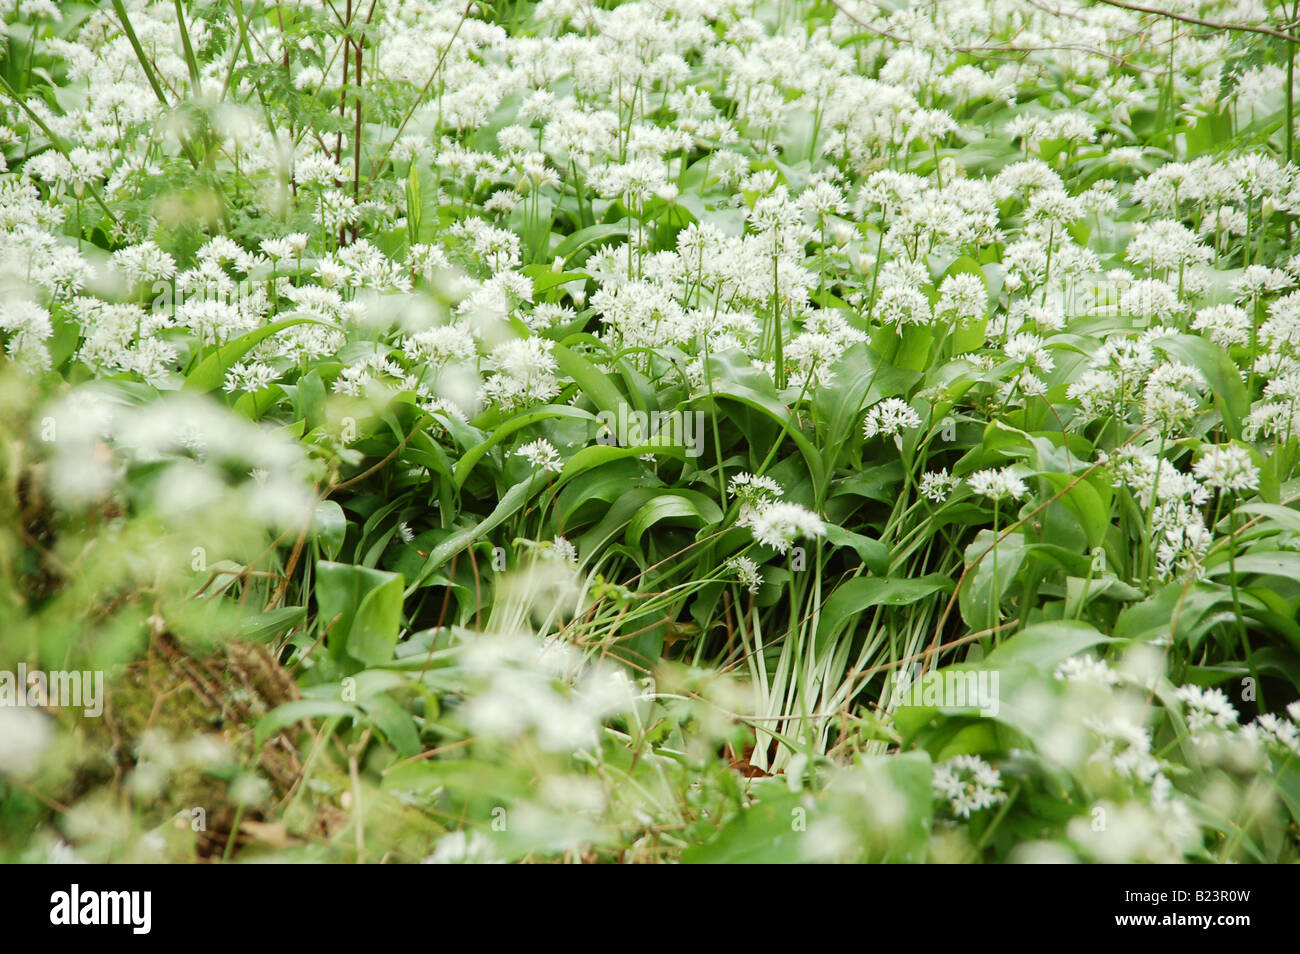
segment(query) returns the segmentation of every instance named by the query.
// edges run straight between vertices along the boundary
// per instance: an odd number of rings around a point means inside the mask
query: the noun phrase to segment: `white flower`
[[[538,471],[559,473],[563,468],[563,461],[556,449],[546,439],[540,439],[521,446],[516,452],[514,456],[523,457]]]
[[[1057,681],[1091,683],[1108,688],[1118,685],[1122,680],[1119,674],[1112,669],[1104,662],[1085,655],[1069,657],[1058,665],[1054,672],[1054,677]]]
[[[578,555],[576,547],[562,535],[556,535],[553,539],[550,553],[557,560],[573,565],[578,564]]]
[[[1232,492],[1258,489],[1260,472],[1253,462],[1249,450],[1237,444],[1209,445],[1193,467],[1193,472],[1203,483],[1212,488]]]
[[[1189,730],[1194,738],[1202,731],[1212,726],[1221,730],[1227,730],[1235,727],[1238,719],[1238,713],[1221,690],[1215,689],[1205,689],[1192,685],[1184,685],[1177,690],[1176,697],[1185,704],[1185,714]]]
[[[1009,466],[1001,469],[987,469],[976,472],[966,479],[973,492],[995,501],[1006,499],[1019,500],[1027,495],[1028,488]]]
[[[752,560],[743,556],[736,556],[727,560],[724,566],[735,573],[740,583],[752,593],[758,592],[763,580],[757,564]]]
[[[934,797],[946,800],[948,808],[954,816],[966,819],[974,813],[1001,803],[1008,797],[1001,789],[1002,781],[999,772],[977,755],[960,755],[934,765],[932,780],[932,790]]]
[[[558,367],[552,352],[554,342],[536,336],[507,342],[493,349],[491,356],[497,370],[483,385],[483,396],[505,410],[546,401],[558,394],[560,386],[553,373]]]
[[[426,864],[502,864],[502,859],[497,855],[491,839],[477,831],[473,831],[468,834],[463,830],[455,830],[440,838],[435,846],[434,853],[422,862]]]
[[[1300,756],[1300,729],[1294,721],[1286,721],[1270,713],[1265,713],[1258,716],[1256,720],[1242,730],[1243,737],[1262,746],[1283,751],[1293,756]]]
[[[728,493],[743,500],[754,500],[760,497],[779,497],[783,495],[784,491],[780,484],[771,478],[763,475],[754,475],[747,472],[739,472],[730,479],[728,486]]]
[[[1097,718],[1086,719],[1085,724],[1098,736],[1100,743],[1091,760],[1107,764],[1120,777],[1143,783],[1151,783],[1160,773],[1160,762],[1150,754],[1151,739],[1147,729],[1122,716],[1113,716],[1105,719]]]
[[[753,519],[751,526],[755,540],[772,548],[781,553],[787,552],[794,540],[803,537],[822,537],[826,531],[825,524],[815,513],[799,505],[785,502],[776,502],[770,504],[757,513]]]
[[[904,430],[921,426],[922,420],[918,413],[905,401],[895,398],[889,398],[875,405],[867,412],[863,428],[864,437],[870,439],[878,435],[887,436],[896,436]]]
[[[935,309],[936,316],[945,317],[951,316],[956,323],[968,322],[984,317],[988,308],[988,293],[983,280],[974,274],[964,272],[946,277],[940,287],[940,297]]]
[[[754,475],[747,472],[740,472],[732,477],[728,485],[728,493],[739,501],[737,524],[742,527],[750,527],[759,512],[784,494],[784,489],[774,479],[761,475]]]
[[[942,503],[959,481],[948,472],[947,468],[943,468],[937,471],[927,472],[923,474],[920,480],[920,491],[923,496],[935,503]]]
[[[23,779],[37,771],[45,749],[53,742],[54,728],[50,719],[37,710],[0,705],[0,776]],[[24,691],[24,687],[19,687],[19,692]]]
[[[130,281],[134,283],[143,283],[171,279],[176,273],[176,263],[172,256],[163,250],[154,241],[146,241],[141,244],[124,248],[112,254],[112,263]]]

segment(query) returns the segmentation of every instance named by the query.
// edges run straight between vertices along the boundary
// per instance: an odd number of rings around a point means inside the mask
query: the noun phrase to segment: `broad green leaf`
[[[298,317],[278,321],[249,332],[222,346],[207,356],[192,370],[187,374],[183,390],[205,393],[219,388],[223,383],[229,368],[241,359],[247,352],[267,338],[293,326],[306,323],[327,324],[317,319],[306,317]]]
[[[402,606],[402,575],[365,567],[321,560],[317,562],[315,588],[319,625],[329,628],[329,642],[332,654],[337,660],[346,654],[361,662],[380,665],[390,660],[399,635]]]
[[[1005,535],[994,547],[993,531],[985,529],[966,549],[964,559],[968,568],[973,565],[959,594],[959,604],[962,618],[972,629],[981,630],[995,626],[1000,621],[999,607],[1022,565],[1025,554],[1024,536],[1018,532]]]
[[[1206,380],[1210,394],[1220,411],[1230,435],[1234,438],[1241,437],[1241,422],[1250,411],[1250,399],[1237,366],[1223,350],[1208,339],[1192,335],[1179,334],[1155,339],[1153,343],[1172,357],[1196,368]]]
[[[1060,473],[1043,473],[1042,477],[1049,481],[1056,493],[1064,492],[1059,501],[1075,516],[1088,539],[1089,548],[1101,547],[1111,526],[1110,515],[1110,506],[1114,491],[1097,483]]]
[[[433,572],[445,562],[475,541],[484,537],[521,508],[535,493],[539,482],[533,477],[529,477],[510,488],[502,497],[492,512],[472,528],[460,530],[436,546],[430,553],[416,578],[407,589],[405,595],[409,596],[424,583]]]
[[[270,736],[281,730],[304,720],[323,717],[340,717],[357,718],[361,713],[359,707],[353,704],[331,699],[302,699],[283,704],[265,715],[258,722],[255,732],[255,745],[260,748]]]
[[[306,618],[306,608],[302,606],[288,606],[241,618],[240,623],[240,638],[248,642],[261,643],[270,642],[291,629],[303,623]]]
[[[620,406],[627,403],[622,394],[614,384],[609,375],[599,369],[589,361],[561,344],[555,344],[551,350],[560,371],[572,379],[600,411],[617,415]]]
[[[567,260],[579,251],[595,243],[602,243],[615,238],[623,238],[629,235],[634,225],[629,221],[610,224],[597,224],[580,230],[567,237],[554,251],[555,258]]]
[[[889,549],[879,540],[848,530],[836,524],[828,523],[826,527],[827,540],[835,546],[852,548],[872,574],[883,576],[889,572]]]
[[[910,578],[860,577],[849,580],[838,587],[824,600],[820,612],[816,637],[819,646],[825,645],[836,637],[867,609],[878,606],[900,606],[909,605],[938,593],[951,591],[954,585],[953,580],[941,574],[934,574],[922,577]]]
[[[347,653],[367,665],[378,666],[391,660],[400,634],[403,600],[403,580],[400,574],[393,573],[388,580],[366,593],[358,607],[347,637]]]
[[[579,408],[560,405],[544,405],[518,414],[494,428],[489,438],[464,452],[455,467],[455,482],[458,487],[462,487],[475,466],[489,450],[504,439],[519,430],[548,419],[564,417],[582,420],[597,421],[596,417],[590,413]]]
[[[314,509],[312,526],[314,534],[323,554],[330,560],[336,559],[344,542],[347,529],[347,519],[341,506],[333,500],[321,500]]]
[[[629,546],[639,547],[644,532],[659,521],[686,519],[704,528],[720,522],[722,514],[717,504],[703,494],[685,491],[662,493],[640,507],[629,523],[624,537]]]
[[[725,826],[711,842],[687,848],[682,857],[683,864],[792,864],[807,861],[804,850],[807,843],[806,834],[793,821],[803,816],[805,822],[808,813],[803,798],[769,785],[769,793],[757,803],[744,809],[738,817]]]

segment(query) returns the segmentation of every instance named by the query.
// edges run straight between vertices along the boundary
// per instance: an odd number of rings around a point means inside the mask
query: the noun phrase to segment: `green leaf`
[[[836,524],[826,523],[827,540],[836,547],[848,547],[854,550],[871,573],[881,576],[888,574],[890,558],[889,550],[881,541],[855,532],[849,531]]]
[[[1089,548],[1101,547],[1110,527],[1110,506],[1113,493],[1109,487],[1101,487],[1085,479],[1071,485],[1077,478],[1062,473],[1043,473],[1042,477],[1049,481],[1058,492],[1071,487],[1058,499],[1077,519],[1088,540]]]
[[[1000,622],[998,607],[1020,569],[1025,555],[1024,536],[1017,532],[1004,537],[993,547],[994,536],[991,530],[980,531],[976,540],[966,548],[964,560],[967,566],[978,563],[974,573],[969,576],[959,595],[959,604],[962,618],[972,629],[983,630]]]
[[[260,748],[270,736],[283,729],[306,719],[325,717],[342,717],[357,718],[361,713],[360,709],[355,705],[332,699],[303,699],[286,703],[269,712],[259,720],[255,732],[255,746]]]
[[[682,864],[792,864],[807,860],[803,852],[807,836],[792,821],[807,812],[800,797],[787,791],[778,790],[769,794],[756,804],[744,809],[738,817],[726,825],[712,841],[702,845],[691,846],[682,854]]]
[[[713,356],[710,363],[715,379],[712,390],[714,398],[732,400],[759,411],[775,422],[794,443],[806,465],[815,487],[823,487],[825,468],[818,450],[799,429],[788,409],[773,394],[765,393],[744,382],[736,359],[742,358],[744,370],[749,368],[748,360],[737,354],[719,354]],[[708,393],[694,396],[690,403],[709,400]],[[760,388],[764,383],[754,382]],[[770,380],[765,386],[771,388]]]
[[[629,490],[619,497],[596,526],[584,534],[576,544],[581,559],[586,563],[622,529],[626,526],[644,503],[662,491],[657,488],[640,487]]]
[[[971,673],[988,672],[986,685],[992,692],[991,705],[997,709],[987,717],[1015,729],[1047,746],[1056,727],[1052,718],[1053,707],[1045,705],[1047,695],[1060,687],[1051,674],[1062,661],[1094,646],[1117,641],[1089,625],[1078,621],[1052,621],[1031,625],[1005,641],[977,664],[958,664],[926,675],[923,679],[935,679],[946,685],[950,679],[963,678],[969,683]],[[951,743],[951,731],[922,736],[929,726],[942,726],[955,719],[968,724],[972,717],[971,709],[942,710],[938,706],[914,703],[925,698],[928,682],[919,682],[912,685],[910,701],[899,706],[895,713],[895,725],[906,743],[924,743],[942,748]]]
[[[590,277],[585,272],[555,271],[551,267],[544,264],[527,265],[522,272],[533,280],[534,294],[539,296],[548,291],[563,285],[577,281],[585,281]]]
[[[1256,502],[1252,502],[1239,505],[1236,509],[1237,513],[1252,514],[1263,516],[1277,523],[1286,529],[1295,532],[1300,532],[1300,511],[1282,505]]]
[[[1226,427],[1233,438],[1240,438],[1242,420],[1250,411],[1250,398],[1242,381],[1239,369],[1223,349],[1207,339],[1197,336],[1181,334],[1154,339],[1153,344],[1171,356],[1196,368],[1206,380],[1211,394],[1222,415]]]
[[[418,730],[411,715],[388,694],[375,694],[361,701],[360,706],[397,751],[398,755],[405,759],[420,754],[421,748]]]
[[[354,658],[369,665],[378,666],[390,661],[399,638],[403,603],[403,577],[393,572],[387,581],[371,590],[365,595],[357,609],[347,639],[347,652]]]
[[[560,405],[545,405],[520,413],[502,423],[493,429],[489,438],[465,451],[456,465],[454,473],[456,486],[461,488],[477,463],[491,448],[512,434],[521,429],[544,420],[563,417],[582,420],[597,421],[596,417],[590,413],[579,408]]]
[[[336,559],[344,542],[347,529],[347,519],[342,508],[337,502],[330,500],[321,500],[315,508],[312,525],[316,540],[329,561]]]
[[[608,375],[601,371],[588,360],[560,344],[555,344],[551,350],[560,371],[572,379],[599,410],[617,415],[620,404],[625,404],[626,400]]]
[[[1277,550],[1272,551],[1252,552],[1239,556],[1232,562],[1226,560],[1208,569],[1206,575],[1212,578],[1228,575],[1234,571],[1239,576],[1253,574],[1279,576],[1294,580],[1300,580],[1300,552]]]
[[[849,580],[834,590],[823,602],[817,628],[817,645],[821,646],[838,637],[841,631],[868,608],[884,605],[895,606],[909,605],[940,592],[951,591],[954,585],[953,579],[941,574],[932,574],[927,576],[911,578],[860,577]]]
[[[304,323],[328,324],[313,318],[299,317],[275,322],[249,332],[222,346],[204,358],[186,377],[183,390],[205,393],[216,389],[222,385],[228,370],[255,346],[267,338],[287,328]]]
[[[1176,582],[1169,584],[1149,598],[1125,609],[1118,617],[1112,631],[1114,636],[1137,641],[1149,641],[1172,636],[1174,643],[1188,645],[1194,652],[1214,622],[1213,609],[1231,603],[1231,591],[1225,586],[1200,582],[1189,584]]]
[[[476,540],[484,537],[522,507],[532,495],[537,481],[531,476],[512,487],[503,495],[494,510],[474,527],[460,530],[436,546],[430,553],[416,578],[406,590],[407,597],[421,586],[438,567]]]
[[[1060,662],[1098,644],[1113,641],[1088,623],[1064,620],[1039,623],[1028,626],[1010,639],[1006,640],[986,656],[981,668],[994,669],[1001,667],[1024,666],[1049,675]]]
[[[699,492],[681,491],[673,493],[663,493],[641,506],[630,521],[624,538],[630,547],[639,547],[642,536],[649,527],[662,520],[675,519],[687,519],[702,527],[712,526],[722,520],[722,512],[714,501]]]
[[[263,643],[271,642],[282,634],[301,624],[306,619],[306,608],[302,606],[290,606],[240,618],[240,638],[248,642]]]
[[[625,237],[631,232],[632,224],[629,220],[611,224],[597,224],[580,230],[568,236],[554,251],[555,257],[566,260],[589,245],[617,237]]]
[[[323,561],[317,561],[315,591],[320,625],[333,627],[330,631],[331,654],[338,660],[345,654],[359,661],[373,665],[381,665],[391,660],[399,636],[403,596],[401,575],[361,566]]]

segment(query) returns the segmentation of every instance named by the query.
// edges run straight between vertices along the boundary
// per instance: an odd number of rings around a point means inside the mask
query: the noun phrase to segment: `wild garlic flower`
[[[550,442],[544,439],[539,439],[523,445],[515,451],[515,456],[525,458],[536,471],[543,473],[549,472],[558,473],[563,469],[563,460]]]
[[[578,565],[578,554],[576,546],[562,535],[555,535],[549,547],[544,547],[541,551],[544,558],[553,560],[571,565]]]
[[[1207,729],[1212,728],[1225,731],[1237,728],[1238,713],[1221,690],[1213,688],[1205,689],[1192,685],[1184,685],[1177,690],[1176,696],[1185,706],[1184,712],[1188,727],[1194,740]]]
[[[1018,363],[1027,369],[1032,369],[1045,373],[1054,369],[1055,365],[1051,354],[1044,345],[1042,338],[1037,335],[1028,332],[1013,335],[1002,348],[1009,359]]]
[[[953,489],[960,481],[949,473],[946,467],[937,471],[927,472],[923,474],[919,482],[921,494],[933,503],[941,503],[945,501]]]
[[[477,831],[467,832],[463,829],[457,829],[441,837],[435,845],[433,854],[423,860],[422,864],[497,864],[504,863],[502,858],[497,854],[495,846],[489,837]]]
[[[935,316],[941,318],[949,318],[958,324],[968,323],[984,317],[988,309],[988,293],[983,279],[973,274],[964,272],[945,277],[939,289],[940,297],[935,307]]]
[[[754,475],[747,472],[739,472],[731,478],[728,484],[728,494],[737,499],[740,505],[736,525],[744,527],[752,527],[754,519],[758,513],[784,494],[784,488],[772,478],[761,475]]]
[[[177,268],[175,259],[150,239],[137,245],[127,247],[113,253],[111,260],[116,269],[132,284],[146,284],[161,280],[168,280],[175,276]]]
[[[1122,683],[1122,676],[1104,662],[1087,655],[1069,657],[1056,666],[1053,674],[1054,678],[1059,681],[1074,683],[1088,683],[1107,688],[1112,688]]]
[[[724,567],[734,573],[739,581],[751,593],[757,593],[763,582],[763,578],[757,564],[752,560],[743,556],[734,556],[725,562]]]
[[[33,371],[46,370],[50,367],[51,360],[46,343],[53,335],[53,328],[48,310],[34,303],[19,300],[0,303],[0,335],[8,335],[4,343],[5,353],[19,365]]]
[[[1133,236],[1125,250],[1125,259],[1131,263],[1145,266],[1155,271],[1164,272],[1174,271],[1195,264],[1207,264],[1213,256],[1212,250],[1198,243],[1196,235],[1179,222],[1162,219],[1147,223],[1137,223]]]
[[[1191,323],[1192,329],[1200,332],[1222,348],[1245,345],[1249,342],[1252,321],[1250,315],[1243,309],[1234,305],[1219,304],[1200,309]]]
[[[1112,716],[1104,718],[1090,718],[1085,720],[1085,725],[1094,732],[1098,739],[1098,746],[1090,760],[1104,764],[1121,777],[1132,781],[1148,784],[1160,774],[1160,763],[1151,753],[1151,738],[1147,729],[1122,716]]]
[[[461,645],[459,651],[466,676],[474,688],[458,713],[475,736],[509,743],[528,737],[546,751],[574,753],[597,745],[603,721],[633,705],[639,693],[621,668],[600,662],[589,662],[576,648],[560,639],[542,640],[530,635],[507,635],[487,633]]]
[[[485,399],[506,411],[550,400],[561,390],[554,373],[558,366],[552,354],[554,342],[536,336],[503,343],[492,350],[491,358],[496,370],[483,385],[482,390]]]
[[[814,513],[801,505],[785,502],[775,502],[767,505],[755,515],[749,525],[756,541],[770,547],[780,553],[786,553],[796,539],[825,536],[826,530],[825,523]]]
[[[257,361],[239,362],[231,366],[227,372],[223,388],[228,393],[239,391],[254,393],[271,384],[279,377],[279,373],[265,363]]]
[[[863,433],[865,438],[870,439],[876,436],[896,437],[903,431],[922,426],[922,418],[907,402],[897,398],[888,398],[869,409],[864,420]]]
[[[1194,417],[1199,406],[1201,394],[1206,389],[1206,383],[1202,375],[1194,368],[1180,362],[1168,362],[1156,366],[1149,375],[1142,395],[1144,420],[1172,430],[1183,426]]]
[[[1010,466],[999,469],[987,469],[975,472],[965,479],[973,492],[996,502],[1004,500],[1019,500],[1028,495],[1028,487]]]
[[[1197,507],[1210,499],[1209,491],[1192,475],[1179,471],[1174,464],[1163,458],[1159,458],[1148,449],[1134,446],[1119,447],[1111,454],[1099,453],[1099,462],[1105,465],[1113,476],[1113,485],[1127,487],[1144,508],[1150,505],[1153,494],[1158,502],[1166,503],[1185,501]]]
[[[1260,714],[1256,719],[1242,730],[1242,736],[1264,748],[1275,750],[1292,757],[1300,755],[1300,712],[1296,712],[1294,705],[1288,708],[1289,719],[1283,719],[1271,713]]]
[[[1254,463],[1249,450],[1238,444],[1208,446],[1193,466],[1193,472],[1207,487],[1232,493],[1258,489],[1261,471]]]
[[[935,798],[944,800],[946,810],[957,818],[969,819],[972,814],[995,806],[1006,800],[1007,794],[1003,791],[1001,773],[977,755],[960,755],[934,765],[932,777],[932,791]]]
[[[1156,324],[1168,324],[1185,310],[1176,290],[1167,283],[1158,279],[1140,279],[1135,281],[1120,295],[1118,307],[1120,314],[1151,318]]]

